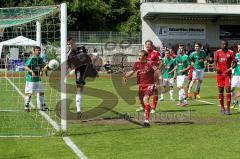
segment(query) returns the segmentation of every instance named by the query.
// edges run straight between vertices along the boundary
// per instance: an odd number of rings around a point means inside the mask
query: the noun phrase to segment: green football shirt
[[[233,76],[240,76],[240,53],[237,53],[235,56],[237,62],[237,66],[235,67]]]
[[[190,60],[194,62],[194,68],[197,69],[203,69],[205,68],[204,63],[205,58],[207,57],[206,53],[202,50],[201,49],[199,53],[195,52],[197,51],[192,52],[190,56],[189,55]]]
[[[34,77],[33,78],[31,73],[27,71],[26,74],[26,80],[29,82],[37,82],[41,81],[41,79],[40,75],[43,67],[44,67],[44,63],[42,58],[41,57],[37,57],[33,56],[31,57],[26,61],[25,66],[29,67],[35,74],[36,76]]]
[[[185,55],[178,55],[175,60],[175,65],[177,65],[177,75],[188,75],[188,71],[182,72],[184,73],[180,72],[180,71],[187,68],[191,63],[190,64],[190,60],[188,56],[184,54]]]
[[[165,56],[162,60],[163,64],[162,70],[163,78],[173,78],[174,74],[173,72],[171,75],[168,75],[169,72],[174,69],[175,65],[175,60],[173,58],[167,59]]]

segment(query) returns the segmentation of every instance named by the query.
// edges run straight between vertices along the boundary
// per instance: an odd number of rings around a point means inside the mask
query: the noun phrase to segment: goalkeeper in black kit
[[[68,72],[75,70],[75,77],[77,89],[76,94],[76,102],[77,114],[80,118],[82,114],[81,112],[82,100],[83,89],[85,84],[86,84],[85,80],[87,73],[88,75],[87,70],[88,70],[91,63],[91,58],[88,56],[86,48],[84,46],[78,47],[77,46],[75,40],[72,38],[68,38],[67,43],[69,49],[68,53],[67,66]],[[96,70],[90,70],[95,72],[95,74],[97,74]]]

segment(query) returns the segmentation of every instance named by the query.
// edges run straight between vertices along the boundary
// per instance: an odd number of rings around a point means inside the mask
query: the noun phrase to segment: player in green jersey
[[[231,87],[232,96],[234,101],[232,102],[234,102],[233,106],[230,107],[232,108],[239,109],[240,111],[240,108],[238,104],[238,100],[236,99],[240,96],[239,92],[238,94],[235,93],[235,89],[240,87],[240,44],[238,44],[238,53],[235,54],[235,58],[236,58],[237,65],[234,70],[232,78]]]
[[[189,57],[185,54],[184,47],[183,45],[179,45],[178,51],[179,53],[180,54],[176,57],[175,62],[175,68],[171,71],[169,73],[170,76],[176,69],[177,73],[177,86],[179,90],[179,103],[178,101],[177,106],[187,106],[188,104],[186,98],[184,87],[184,84],[186,80],[188,73],[189,68],[190,70],[191,65]]]
[[[47,111],[48,109],[44,101],[44,91],[43,86],[41,80],[41,76],[44,66],[44,62],[42,58],[40,57],[41,49],[39,46],[35,46],[34,49],[33,55],[26,61],[25,66],[26,76],[25,95],[25,111],[28,112],[30,111],[29,105],[31,100],[32,94],[35,93],[39,93],[39,99],[41,108],[39,108],[43,111]]]
[[[207,57],[206,53],[202,50],[201,49],[201,44],[199,43],[195,43],[195,51],[191,53],[191,55],[189,57],[190,59],[193,64],[193,69],[194,67],[192,81],[190,82],[188,90],[188,96],[191,96],[191,89],[193,85],[197,80],[198,82],[195,88],[194,97],[196,98],[200,98],[200,97],[199,93],[200,89],[203,79],[204,75],[205,63],[207,61]]]
[[[164,95],[163,95],[165,91],[167,86],[171,89],[169,91],[170,97],[170,101],[174,101],[173,94],[174,90],[173,92],[174,80],[174,73],[170,74],[168,74],[170,71],[174,69],[175,65],[175,61],[170,55],[170,51],[168,50],[165,51],[165,56],[162,60],[163,65],[162,68],[162,76],[163,80],[162,84],[163,88],[161,89],[161,93],[160,97],[161,95],[160,101],[164,101]]]

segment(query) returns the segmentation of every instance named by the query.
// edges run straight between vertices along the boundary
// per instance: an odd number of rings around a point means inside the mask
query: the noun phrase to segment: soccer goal
[[[66,61],[67,51],[67,7],[65,3],[60,5],[50,6],[36,6],[28,7],[6,8],[0,8],[0,120],[0,136],[6,137],[7,136],[27,136],[31,137],[38,136],[48,136],[61,131],[66,132],[67,128],[66,111],[66,92],[66,86],[64,83],[65,74],[61,74],[60,72],[66,72],[66,67],[64,63]],[[51,77],[53,71],[50,70],[42,72],[41,79],[44,89],[45,101],[46,105],[49,109],[49,111],[40,111],[38,93],[33,93],[30,104],[31,108],[31,112],[24,112],[25,98],[25,89],[26,77],[24,69],[25,63],[33,54],[33,46],[41,46],[41,57],[43,57],[44,64],[47,64],[50,59],[57,59],[61,64],[60,68],[56,71],[60,73],[54,73],[56,77]],[[62,110],[57,114],[55,110]],[[61,108],[57,108],[60,104]]]

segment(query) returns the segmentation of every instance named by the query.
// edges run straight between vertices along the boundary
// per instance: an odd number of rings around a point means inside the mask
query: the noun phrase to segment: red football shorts
[[[145,84],[143,85],[139,85],[139,98],[142,99],[143,99],[143,98],[145,95],[152,96],[154,92],[155,86],[154,84]]]
[[[188,73],[188,79],[191,80],[192,80],[193,74],[193,72],[194,68],[191,68]]]
[[[216,76],[217,80],[217,83],[218,87],[231,87],[231,75],[221,75],[217,74]]]

